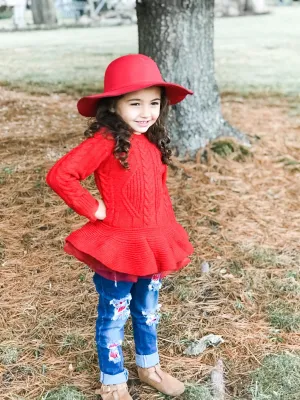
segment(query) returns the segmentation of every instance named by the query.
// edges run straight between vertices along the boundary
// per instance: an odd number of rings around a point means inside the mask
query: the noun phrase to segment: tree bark
[[[245,143],[247,141],[244,135],[233,128],[224,120],[221,111],[220,99],[217,84],[215,79],[214,60],[214,0],[137,0],[137,11],[139,42],[139,52],[153,58],[157,62],[165,80],[180,84],[194,91],[194,96],[189,96],[182,102],[172,107],[168,127],[172,137],[172,141],[175,146],[179,156],[185,156],[187,152],[192,158],[199,149],[203,147],[210,141],[220,136],[234,136]]]
[[[32,0],[31,10],[32,10],[34,24],[41,25],[41,24],[50,25],[54,25],[57,23],[57,19],[55,7],[53,1],[54,0]]]

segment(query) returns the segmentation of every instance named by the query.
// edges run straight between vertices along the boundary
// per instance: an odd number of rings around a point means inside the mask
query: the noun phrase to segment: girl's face
[[[141,134],[146,132],[150,126],[154,124],[158,118],[160,113],[161,93],[161,89],[158,87],[152,87],[125,94],[122,98],[117,101],[116,108],[116,112],[133,130],[137,134]]]

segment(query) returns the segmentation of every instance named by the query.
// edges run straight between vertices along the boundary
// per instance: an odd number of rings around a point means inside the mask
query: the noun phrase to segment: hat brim
[[[169,100],[169,105],[174,105],[182,101],[188,94],[192,95],[194,93],[180,85],[159,81],[161,82],[155,82],[141,83],[124,87],[111,91],[93,95],[83,97],[78,101],[77,106],[79,112],[82,116],[89,117],[95,117],[99,100],[103,98],[119,96],[125,94],[143,89],[154,86],[160,86],[166,88],[166,94]]]

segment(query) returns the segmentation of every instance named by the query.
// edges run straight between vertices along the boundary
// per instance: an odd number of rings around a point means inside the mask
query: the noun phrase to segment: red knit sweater
[[[148,277],[156,273],[163,276],[188,264],[188,255],[192,254],[193,248],[183,227],[176,221],[166,184],[167,166],[161,162],[161,154],[157,147],[148,140],[145,135],[133,134],[130,139],[131,143],[128,159],[130,170],[125,170],[113,155],[114,141],[111,135],[106,135],[100,131],[91,138],[87,139],[60,159],[48,172],[46,180],[49,186],[77,213],[91,220],[66,238],[65,251],[89,265],[93,270],[110,279],[136,281],[138,277]],[[98,208],[98,201],[79,183],[94,172],[95,182],[106,207],[106,219],[97,221],[95,213]]]

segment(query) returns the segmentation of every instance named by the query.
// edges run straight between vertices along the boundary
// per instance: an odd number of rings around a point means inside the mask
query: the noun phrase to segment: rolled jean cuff
[[[159,356],[157,351],[156,353],[155,353],[148,355],[142,355],[136,354],[136,363],[138,367],[145,368],[149,368],[154,366],[158,364],[159,362]]]
[[[107,373],[100,372],[100,382],[104,384],[105,385],[109,385],[120,384],[128,381],[128,370],[126,369],[124,369],[124,371],[115,375],[105,374]]]

